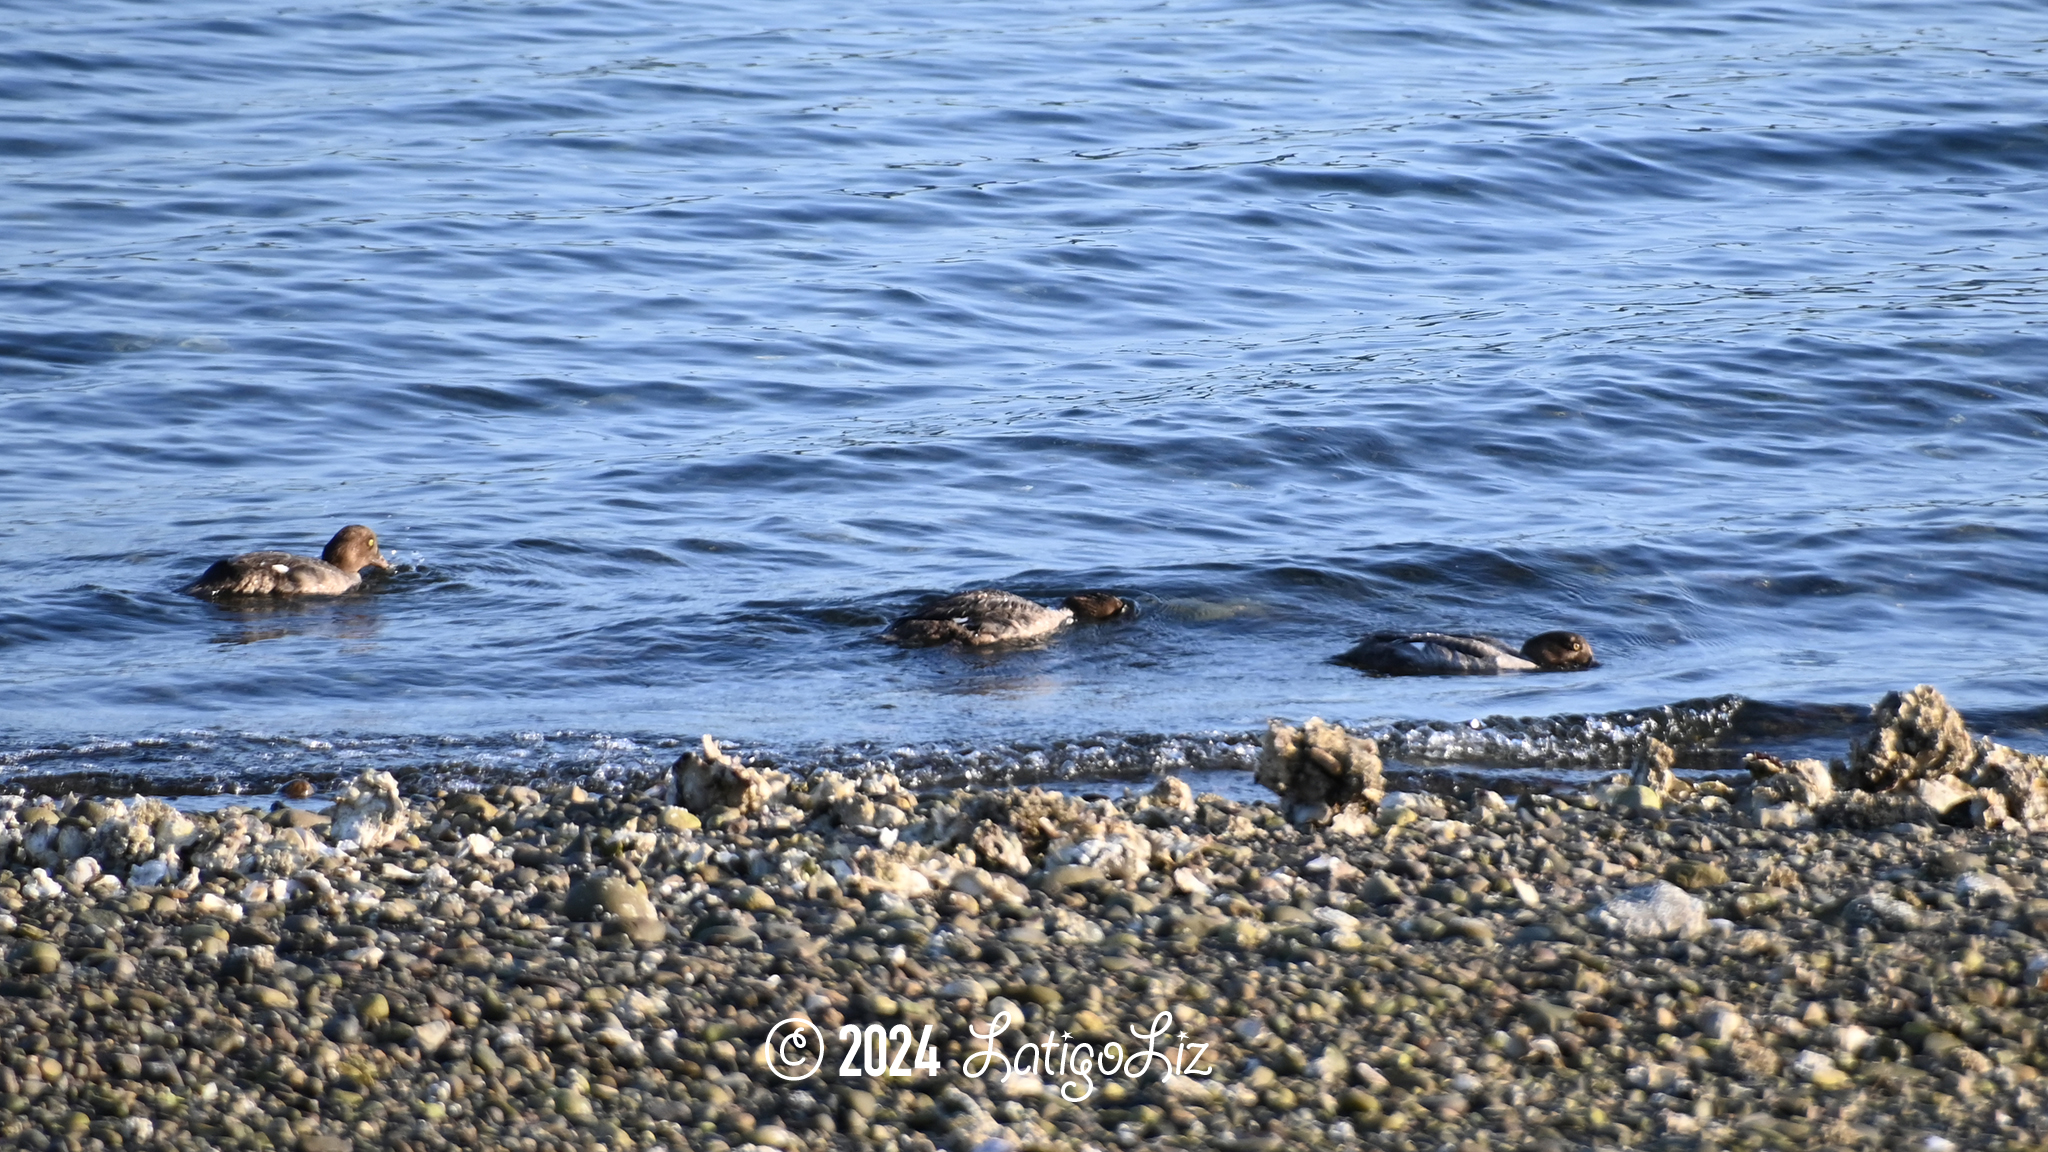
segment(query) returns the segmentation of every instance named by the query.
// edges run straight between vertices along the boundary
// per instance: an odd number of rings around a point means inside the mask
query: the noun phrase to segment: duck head
[[[1129,601],[1106,592],[1081,592],[1068,596],[1063,602],[1063,606],[1074,614],[1076,620],[1106,620],[1131,613],[1136,609]]]
[[[1589,667],[1595,662],[1589,641],[1578,634],[1567,631],[1551,631],[1534,636],[1522,646],[1521,655],[1544,670],[1576,670]]]
[[[347,572],[357,572],[366,567],[376,567],[388,570],[393,566],[381,555],[375,533],[368,527],[360,525],[349,525],[338,531],[325,547],[322,556],[323,561]]]

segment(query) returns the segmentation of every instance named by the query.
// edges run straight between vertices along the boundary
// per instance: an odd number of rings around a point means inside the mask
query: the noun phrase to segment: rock
[[[1998,797],[2002,802],[2003,816],[2033,831],[2048,831],[2048,757],[2020,752],[1987,740],[1980,741],[1974,779],[1981,791]],[[1980,816],[1972,822],[1978,826],[1995,826]]]
[[[1872,892],[1855,897],[1843,908],[1842,919],[1852,926],[1879,927],[1895,931],[1910,931],[1920,926],[1920,915],[1913,906],[1886,893]]]
[[[297,1006],[298,1001],[296,997],[278,988],[260,984],[246,987],[241,994],[245,1001],[255,1006],[268,1009],[283,1009]]]
[[[1848,1083],[1849,1077],[1827,1055],[1811,1050],[1802,1050],[1793,1060],[1788,1069],[1793,1075],[1824,1090],[1837,1089]]]
[[[673,775],[678,805],[699,816],[706,817],[723,809],[733,809],[746,816],[756,815],[769,806],[781,802],[788,791],[789,779],[784,773],[742,765],[724,754],[713,737],[707,734],[702,737],[702,751],[685,752],[674,762]]]
[[[1360,871],[1341,857],[1329,853],[1309,860],[1303,870],[1310,875],[1322,874],[1326,881],[1334,886],[1349,878],[1361,875]]]
[[[564,900],[563,915],[571,920],[589,922],[601,920],[608,914],[627,920],[654,920],[657,914],[644,885],[631,883],[618,876],[585,876],[572,885]]]
[[[365,852],[374,851],[390,843],[406,832],[410,823],[406,802],[400,797],[398,782],[390,773],[375,770],[364,773],[346,787],[326,814],[330,817],[329,834],[338,846],[351,846]]]
[[[1714,1056],[1714,1066],[1723,1073],[1758,1080],[1768,1080],[1777,1076],[1782,1066],[1782,1058],[1776,1050],[1764,1043],[1748,1040],[1735,1040],[1724,1047]]]
[[[1715,1005],[1703,1009],[1696,1018],[1695,1026],[1702,1037],[1709,1040],[1725,1043],[1751,1035],[1751,1028],[1741,1013],[1726,1005]]]
[[[1906,788],[1932,814],[1934,822],[1951,822],[1958,809],[1966,809],[1978,795],[1976,789],[1953,777],[1940,776],[1922,778],[1912,781]]]
[[[573,1088],[557,1090],[553,1095],[554,1111],[571,1122],[589,1121],[593,1115],[591,1102],[583,1092]]]
[[[1483,947],[1493,947],[1496,938],[1494,929],[1487,921],[1475,917],[1445,916],[1439,915],[1440,921],[1451,934],[1470,940]]]
[[[1966,906],[1974,908],[1998,907],[2013,903],[2017,895],[2011,885],[2000,877],[1984,871],[1977,871],[1958,876],[1953,889]]]
[[[619,930],[634,944],[643,948],[659,944],[667,937],[667,925],[656,916],[637,917],[619,916],[612,919],[610,926]]]
[[[1152,843],[1135,824],[1121,820],[1112,820],[1085,830],[1081,836],[1063,836],[1048,846],[1045,861],[1048,870],[1065,866],[1079,866],[1098,871],[1108,877],[1126,883],[1135,882],[1149,873],[1152,850]]]
[[[31,941],[18,946],[16,962],[23,973],[46,975],[56,972],[62,960],[62,951],[49,941]]]
[[[431,1055],[438,1052],[447,1041],[453,1028],[447,1020],[433,1019],[415,1026],[413,1039],[417,1042],[422,1052]]]
[[[1716,887],[1728,883],[1729,878],[1724,868],[1719,863],[1688,860],[1679,860],[1668,865],[1664,871],[1664,878],[1689,892]]]
[[[1099,869],[1076,864],[1050,867],[1040,880],[1039,887],[1047,893],[1056,895],[1073,888],[1088,888],[1102,883],[1106,875]]]
[[[951,889],[976,898],[1000,904],[1023,904],[1029,897],[1028,891],[1022,883],[1009,876],[990,872],[980,868],[966,868],[955,872],[948,882]]]
[[[971,830],[967,842],[973,849],[980,864],[985,868],[1007,873],[1013,876],[1026,876],[1033,870],[1031,861],[1020,838],[1013,831],[984,819]]]
[[[1227,920],[1212,933],[1213,937],[1231,946],[1244,951],[1256,949],[1270,938],[1271,930],[1264,924],[1249,917],[1234,917]]]
[[[1671,883],[1660,881],[1629,890],[1603,904],[1593,917],[1611,932],[1634,939],[1693,939],[1707,930],[1706,908],[1702,902]]]
[[[1397,882],[1384,873],[1375,873],[1361,886],[1360,895],[1368,902],[1377,904],[1399,902],[1407,897]]]
[[[467,816],[486,823],[495,820],[499,814],[499,808],[482,794],[472,792],[461,794],[451,798],[445,807],[446,811],[456,815]]]
[[[1312,717],[1300,730],[1276,720],[1269,723],[1255,775],[1256,781],[1279,796],[1289,819],[1299,824],[1326,824],[1340,812],[1376,804],[1382,793],[1382,763],[1376,742],[1370,737],[1354,736],[1341,727]]]
[[[1559,1034],[1571,1031],[1575,1026],[1576,1012],[1569,1007],[1540,999],[1532,998],[1523,1002],[1522,1015],[1531,1027],[1540,1033]]]
[[[1380,804],[1380,820],[1390,827],[1419,820],[1440,820],[1445,818],[1447,811],[1440,798],[1430,793],[1400,792],[1387,792],[1382,798]]]
[[[1743,763],[1753,776],[1750,791],[1752,811],[1787,803],[1815,807],[1828,803],[1837,792],[1831,771],[1825,762],[1814,759],[1786,761],[1764,754],[1750,754]]]
[[[1192,788],[1178,777],[1168,776],[1161,779],[1146,797],[1143,806],[1167,810],[1185,815],[1193,815],[1196,810],[1196,801]]]
[[[1890,692],[1872,709],[1869,727],[1851,740],[1849,768],[1860,789],[1876,792],[1895,790],[1921,779],[1953,776],[1967,772],[1976,758],[1976,750],[1962,717],[1951,707],[1939,691],[1925,684],[1904,693]]]
[[[1901,824],[1928,825],[1940,823],[1941,815],[1913,791],[1878,793],[1850,789],[1840,791],[1816,815],[1821,823],[1831,826],[1855,829],[1882,829]]]
[[[1952,881],[1970,873],[1986,871],[1987,862],[1983,856],[1970,852],[1950,852],[1937,855],[1927,861],[1924,870],[1932,879]]]
[[[1325,829],[1330,835],[1360,837],[1371,836],[1375,830],[1375,822],[1361,805],[1351,805],[1332,811]]]
[[[1751,814],[1758,828],[1774,830],[1789,830],[1814,827],[1817,822],[1816,814],[1804,804],[1787,802],[1754,807]]]
[[[1632,784],[1613,789],[1607,802],[1615,810],[1624,812],[1657,811],[1663,807],[1663,798],[1660,791],[1647,785]]]
[[[1676,751],[1666,742],[1653,737],[1648,739],[1637,755],[1629,783],[1636,788],[1646,789],[1660,798],[1660,803],[1651,807],[1661,807],[1661,796],[1679,789],[1680,783],[1673,770],[1676,760]]]

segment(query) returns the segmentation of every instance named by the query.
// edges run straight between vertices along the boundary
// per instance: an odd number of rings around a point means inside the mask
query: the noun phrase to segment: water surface
[[[0,735],[17,763],[179,763],[232,778],[282,747],[486,758],[565,731],[561,766],[708,730],[765,746],[1037,741],[1096,733],[1240,733],[1274,715],[1374,722],[1602,713],[1733,694],[1772,705],[1859,703],[1922,680],[1943,686],[1981,729],[2038,738],[2048,691],[2048,344],[2040,324],[2048,272],[2048,46],[2036,4],[1375,2],[750,4],[85,2],[0,8]],[[1008,655],[890,650],[873,633],[929,595],[987,584],[1045,596],[1101,585],[1138,597],[1143,617]],[[1392,627],[1586,632],[1603,662],[1585,675],[1426,681],[1375,680],[1325,661],[1362,631]],[[371,595],[253,612],[177,595],[212,558],[256,546],[310,551],[351,521],[374,525],[403,566]]]

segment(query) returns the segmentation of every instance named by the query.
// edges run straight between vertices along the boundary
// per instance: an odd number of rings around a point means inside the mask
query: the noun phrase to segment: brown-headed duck
[[[363,525],[348,525],[335,534],[318,559],[279,551],[256,551],[217,561],[183,591],[201,596],[272,595],[338,595],[356,590],[362,583],[361,570],[369,566],[389,570],[391,565],[381,554],[375,532]]]
[[[1594,666],[1592,647],[1584,637],[1569,631],[1548,631],[1529,639],[1518,652],[1492,637],[1457,635],[1432,632],[1385,632],[1372,634],[1335,660],[1339,663],[1385,675],[1479,675],[1535,671],[1575,671]]]
[[[959,593],[945,598],[891,624],[880,638],[909,648],[955,643],[975,647],[1044,637],[1077,620],[1100,621],[1130,614],[1136,609],[1129,601],[1106,592],[1083,592],[1068,596],[1057,609],[1005,591],[985,589]]]

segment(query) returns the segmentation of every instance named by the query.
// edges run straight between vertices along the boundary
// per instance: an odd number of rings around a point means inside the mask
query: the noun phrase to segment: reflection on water
[[[217,645],[242,645],[300,636],[343,641],[367,641],[377,639],[385,624],[373,601],[363,596],[329,599],[309,599],[285,597],[257,598],[213,598],[216,619],[233,626],[210,637],[208,642]],[[371,651],[368,647],[343,650],[360,653]]]

